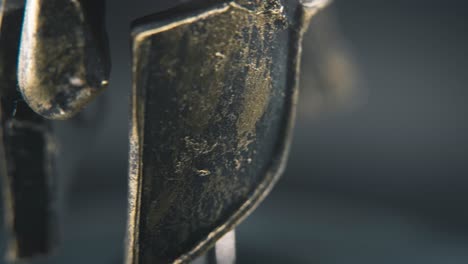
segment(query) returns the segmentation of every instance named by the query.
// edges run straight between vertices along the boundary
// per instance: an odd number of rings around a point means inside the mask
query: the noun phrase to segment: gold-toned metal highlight
[[[289,149],[298,94],[297,87],[302,37],[308,21],[318,9],[324,7],[324,1],[292,1],[285,3],[280,0],[253,1],[239,0],[202,7],[198,11],[182,8],[144,19],[136,23],[133,33],[133,79],[130,146],[129,215],[126,260],[126,264],[167,263],[187,263],[213,246],[218,239],[231,230],[253,211],[271,190],[284,170]]]
[[[104,29],[104,0],[77,0],[73,1],[51,0],[27,0],[19,60],[18,75],[19,86],[25,100],[35,112],[49,119],[66,119],[72,117],[84,107],[107,86],[109,75],[109,59],[106,35]]]
[[[50,124],[31,110],[27,104],[23,101],[17,89],[17,59],[24,9],[23,0],[3,0],[1,11],[2,22],[0,28],[0,161],[0,174],[2,181],[7,244],[7,252],[6,256],[9,261],[15,261],[28,259],[50,254],[56,244],[56,229],[54,204],[53,199],[55,190],[53,186],[55,178],[53,164],[55,149],[51,131]]]

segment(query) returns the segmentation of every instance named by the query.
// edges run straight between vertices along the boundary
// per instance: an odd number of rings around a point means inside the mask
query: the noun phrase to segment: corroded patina
[[[72,1],[54,0],[27,0],[19,63],[19,74],[18,78],[21,91],[26,101],[33,110],[44,117],[52,119],[65,119],[74,115],[88,103],[108,85],[109,72],[110,66],[106,36],[104,28],[104,0],[76,0]]]
[[[310,18],[326,1],[239,0],[234,1],[201,1],[136,21],[133,32],[134,80],[132,103],[129,221],[127,264],[186,262],[210,248],[220,237],[233,228],[256,207],[269,192],[279,177],[285,165],[294,119],[297,96],[297,80],[301,37]]]
[[[8,239],[8,248],[7,257],[11,260],[15,260],[29,258],[50,253],[55,244],[56,225],[54,208],[53,204],[54,192],[53,183],[54,179],[53,166],[54,148],[50,126],[48,122],[32,111],[22,99],[17,89],[16,66],[21,26],[24,10],[24,1],[18,0],[6,0],[0,1],[3,6],[1,10],[2,22],[0,26],[0,172],[3,185],[4,202]]]

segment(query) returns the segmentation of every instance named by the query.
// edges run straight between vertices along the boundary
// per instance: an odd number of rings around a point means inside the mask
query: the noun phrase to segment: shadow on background
[[[337,0],[332,7],[346,41],[344,45],[351,51],[361,78],[348,100],[317,102],[317,88],[309,78],[318,65],[313,32],[307,35],[305,46],[302,91],[297,128],[288,168],[282,180],[262,206],[238,228],[238,243],[239,263],[359,263],[468,263],[468,125],[466,121],[468,102],[468,31],[468,4],[464,1],[414,1]],[[74,126],[57,122],[56,127],[61,139],[60,168],[62,184],[69,194],[61,194],[64,201],[62,245],[56,256],[36,263],[102,263],[121,264],[126,216],[127,141],[130,82],[129,22],[134,18],[170,6],[162,1],[109,1],[108,25],[112,48],[113,68],[111,84],[103,99],[108,111],[104,112],[92,108],[85,114],[102,116],[99,127]]]

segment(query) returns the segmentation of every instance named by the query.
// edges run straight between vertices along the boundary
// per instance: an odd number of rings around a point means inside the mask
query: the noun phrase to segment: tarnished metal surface
[[[143,19],[135,23],[133,30],[134,82],[132,102],[129,221],[127,264],[186,262],[205,251],[249,214],[268,193],[278,179],[284,167],[290,142],[290,134],[294,123],[301,38],[310,17],[328,1],[239,0],[235,1],[202,1]]]
[[[22,1],[14,0],[1,1],[5,5],[2,12],[3,19],[0,29],[0,135],[0,172],[3,179],[5,209],[7,229],[9,235],[8,252],[8,259],[20,259],[33,257],[49,253],[53,247],[55,240],[54,232],[55,222],[53,203],[53,147],[49,123],[33,112],[21,98],[20,94],[17,90],[16,70],[18,49],[21,26],[23,15]]]
[[[104,26],[104,0],[76,0],[72,1],[54,0],[27,0],[19,63],[19,81],[20,89],[25,99],[32,109],[46,118],[55,119],[65,119],[71,117],[79,111],[107,86],[110,66],[107,41]]]

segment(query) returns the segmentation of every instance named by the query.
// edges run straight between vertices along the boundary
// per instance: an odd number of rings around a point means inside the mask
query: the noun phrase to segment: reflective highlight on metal
[[[232,230],[217,241],[214,247],[208,251],[205,255],[198,257],[189,263],[196,264],[236,264],[236,237],[235,232],[236,231]]]
[[[108,85],[110,66],[109,50],[104,26],[105,0],[75,0],[71,1],[55,0],[27,0],[20,53],[18,78],[21,92],[29,105],[35,112],[49,119],[67,119],[74,115],[84,107]]]
[[[23,1],[13,0],[3,0],[2,5],[2,22],[0,28],[0,122],[0,171],[3,182],[4,204],[8,238],[8,247],[7,258],[11,260],[26,259],[50,253],[54,247],[56,231],[55,210],[53,204],[54,188],[53,165],[54,147],[49,123],[32,111],[22,99],[20,94],[17,90],[16,67],[21,25],[23,17]]]
[[[256,208],[276,183],[285,166],[294,122],[302,36],[311,17],[325,5],[325,1],[237,0],[233,1],[199,1],[139,20],[133,26],[133,69],[132,114],[130,144],[130,185],[127,264],[166,263],[186,263],[205,252]]]
[[[236,239],[235,232],[236,231],[232,230],[221,238],[217,242],[214,248],[210,252],[212,253],[209,260],[210,264],[236,264]]]

